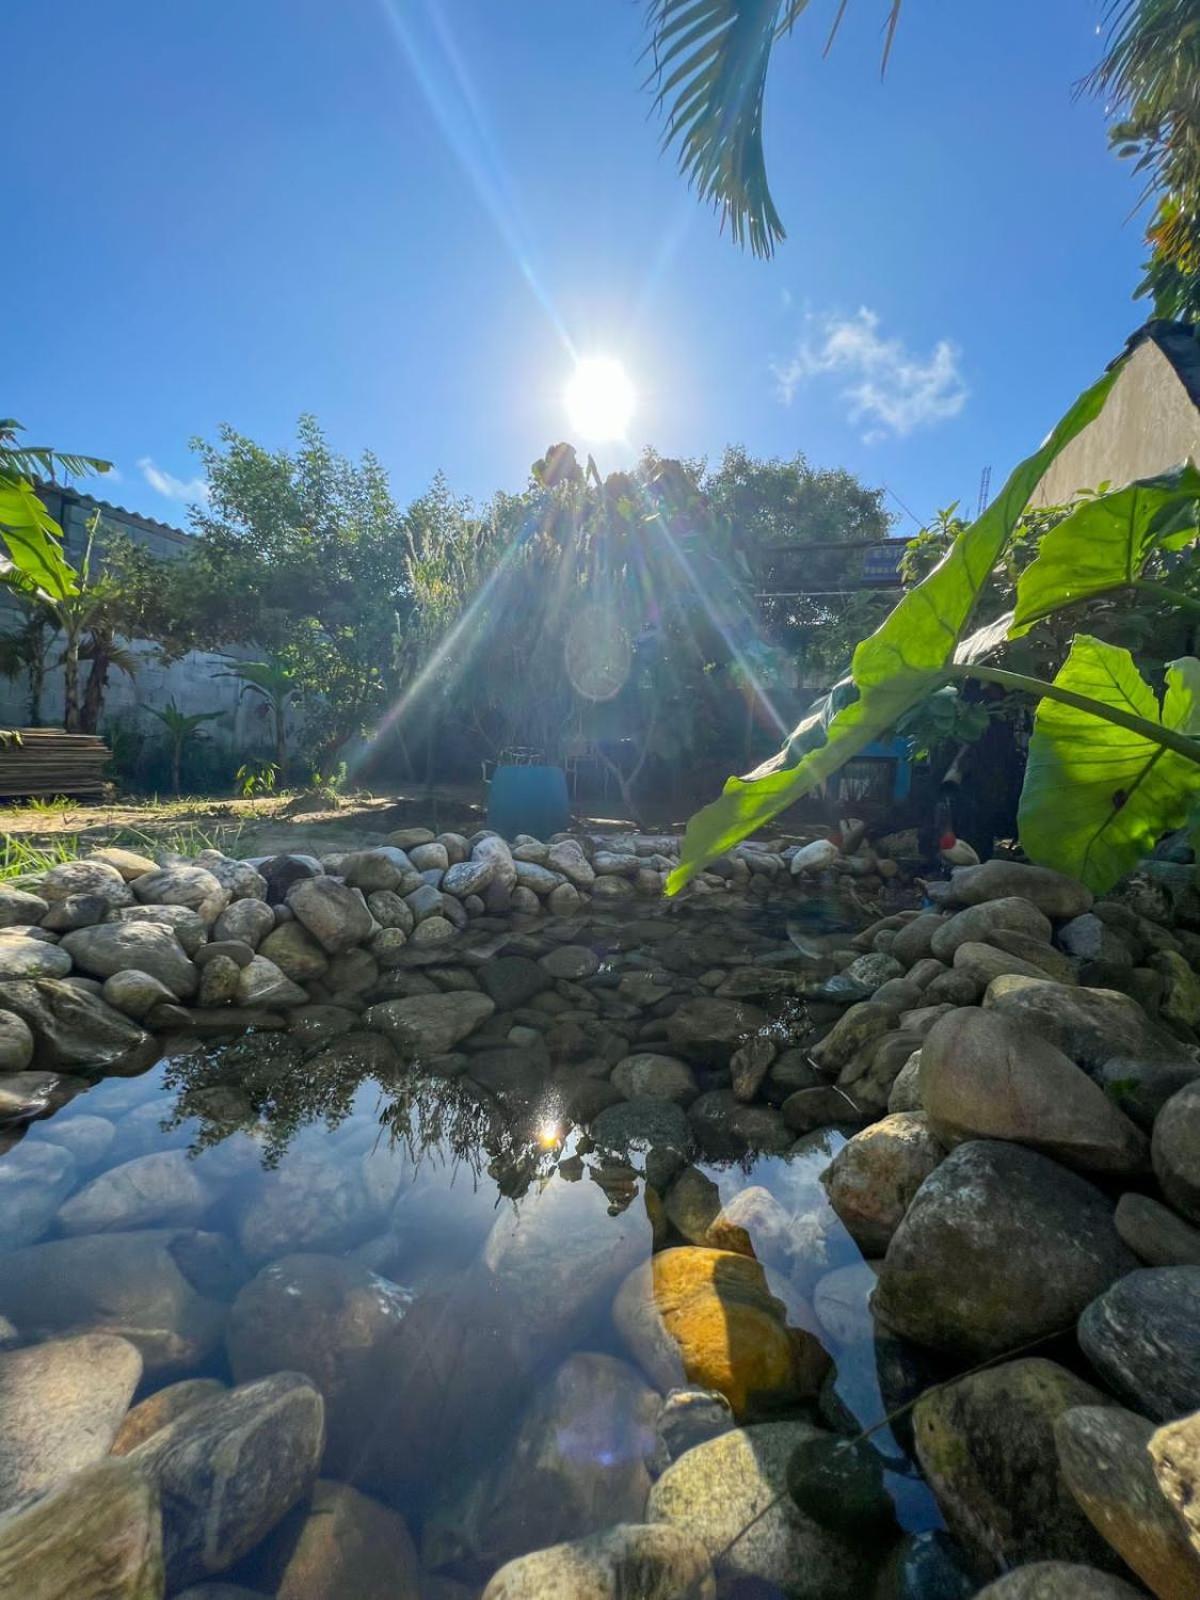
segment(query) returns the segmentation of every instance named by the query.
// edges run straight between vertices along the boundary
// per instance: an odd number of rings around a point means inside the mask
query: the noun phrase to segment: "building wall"
[[[146,707],[163,708],[172,698],[185,714],[220,711],[220,719],[204,725],[206,738],[243,758],[248,755],[270,755],[271,733],[260,697],[248,695],[240,699],[237,680],[217,676],[231,664],[226,656],[196,650],[168,666],[148,641],[133,645],[139,669],[132,678],[112,669],[100,729],[111,720],[128,721],[154,735],[162,730],[156,719],[147,713]],[[192,538],[186,532],[101,502],[102,522],[94,552],[103,563],[103,530],[122,533],[160,559],[177,558],[186,552]],[[89,497],[49,488],[41,492],[48,509],[63,528],[66,554],[77,565],[86,547],[86,526],[98,503]],[[0,677],[0,726],[25,726],[29,720],[29,685],[24,674],[17,680]],[[64,702],[62,669],[48,671],[42,702],[42,723],[61,726]],[[0,633],[12,632],[22,621],[20,609],[0,592]],[[253,650],[230,650],[231,655],[253,660]],[[88,666],[81,664],[81,692]]]
[[[1138,478],[1165,471],[1190,458],[1200,460],[1200,413],[1160,346],[1148,337],[1133,351],[1115,384],[1102,413],[1067,446],[1042,479],[1030,500],[1033,506],[1067,503],[1080,489],[1095,489],[1106,480],[1114,489]]]

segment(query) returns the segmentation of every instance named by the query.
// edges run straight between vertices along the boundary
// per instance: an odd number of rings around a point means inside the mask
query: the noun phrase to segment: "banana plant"
[[[1040,699],[1020,815],[1022,842],[1033,859],[1076,873],[1101,892],[1132,867],[1158,834],[1183,823],[1195,799],[1200,775],[1200,728],[1193,691],[1200,665],[1190,658],[1171,664],[1162,708],[1126,652],[1080,635],[1053,682],[988,664],[998,647],[1047,616],[1103,596],[1129,591],[1200,613],[1200,602],[1142,576],[1152,555],[1176,552],[1196,536],[1200,476],[1192,465],[1086,500],[1044,538],[1038,557],[1020,577],[1015,611],[969,636],[972,610],[1036,486],[1061,451],[1102,411],[1120,367],[1083,393],[1040,449],[1016,468],[995,503],[961,534],[936,568],[904,596],[876,633],[857,646],[849,673],[798,726],[777,756],[746,778],[729,778],[721,796],[689,820],[680,864],[667,883],[674,894],[701,868],[826,780],[931,694],[968,676],[1031,694]],[[1113,782],[1105,787],[1106,756],[1111,763]]]
[[[35,588],[51,600],[62,601],[78,592],[77,576],[62,552],[62,530],[48,512],[32,486],[34,477],[54,478],[60,472],[70,476],[110,471],[111,463],[97,458],[61,452],[45,447],[23,445],[16,439],[23,426],[13,418],[0,419],[0,541],[7,551],[7,558],[0,558],[0,576],[11,576]]]
[[[171,770],[173,791],[176,797],[180,796],[182,759],[186,747],[199,737],[199,730],[205,722],[219,718],[223,713],[219,711],[186,714],[181,711],[173,696],[164,709],[148,707],[149,713],[163,723],[167,733],[171,754]]]

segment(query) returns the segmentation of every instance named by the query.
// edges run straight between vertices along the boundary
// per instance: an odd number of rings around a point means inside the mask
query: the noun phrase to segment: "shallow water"
[[[42,1174],[41,1202],[0,1215],[0,1308],[24,1343],[87,1327],[127,1332],[142,1348],[147,1370],[135,1400],[186,1377],[241,1382],[279,1370],[307,1370],[326,1391],[328,1442],[321,1476],[353,1483],[404,1515],[425,1572],[457,1579],[469,1596],[510,1556],[641,1516],[639,1501],[663,1461],[655,1431],[662,1372],[648,1372],[612,1314],[616,1291],[655,1248],[679,1243],[646,1193],[647,1150],[605,1155],[565,1121],[552,1084],[510,1093],[503,1108],[471,1083],[381,1061],[355,1031],[341,1042],[265,1033],[217,1045],[176,1042],[142,1075],[102,1079],[30,1129],[0,1164]],[[818,1177],[843,1139],[827,1129],[781,1154],[696,1164],[726,1204],[747,1188],[766,1190],[788,1222],[747,1231],[790,1326],[812,1331],[837,1364],[819,1399],[772,1411],[842,1428],[871,1427],[932,1377],[911,1351],[876,1336],[867,1305],[873,1274],[827,1203]],[[942,1525],[898,1424],[874,1433],[900,1526],[915,1533]],[[129,1256],[114,1253],[120,1238],[160,1229],[195,1292],[178,1304]],[[269,1596],[278,1580],[278,1554],[269,1539],[224,1577]],[[149,1154],[163,1158],[131,1191],[116,1169]],[[84,1255],[49,1262],[44,1247],[65,1239],[88,1240]]]

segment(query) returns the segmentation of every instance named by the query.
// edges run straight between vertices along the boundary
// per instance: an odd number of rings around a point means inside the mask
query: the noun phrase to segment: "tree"
[[[162,722],[166,730],[170,747],[172,784],[174,794],[178,797],[181,791],[181,770],[183,754],[187,746],[199,737],[203,723],[219,718],[222,714],[218,711],[188,714],[181,712],[173,697],[164,709],[146,708]]]
[[[0,560],[0,575],[35,587],[51,598],[62,598],[74,592],[75,576],[62,551],[62,531],[37,496],[33,480],[38,476],[53,479],[59,471],[69,476],[110,471],[111,463],[97,458],[60,452],[49,447],[24,445],[16,439],[23,426],[13,418],[0,420],[0,541],[8,551],[7,560]]]
[[[274,742],[274,763],[279,775],[286,775],[288,757],[287,738],[287,710],[298,696],[296,671],[279,661],[242,662],[213,676],[234,678],[242,684],[239,699],[249,693],[261,700],[271,716]]]

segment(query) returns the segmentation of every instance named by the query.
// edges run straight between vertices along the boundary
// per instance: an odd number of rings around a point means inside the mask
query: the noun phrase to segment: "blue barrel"
[[[507,839],[524,832],[545,841],[551,834],[567,830],[570,823],[570,810],[565,772],[561,767],[544,765],[502,765],[495,768],[490,785],[487,816],[488,826]]]

